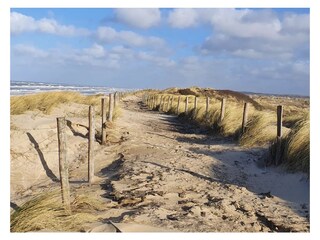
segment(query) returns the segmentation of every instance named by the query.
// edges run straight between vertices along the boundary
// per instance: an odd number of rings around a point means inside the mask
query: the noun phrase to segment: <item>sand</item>
[[[94,222],[86,226],[86,231],[91,232],[137,231],[144,232],[150,231],[199,232],[264,232],[285,231],[304,232],[309,231],[309,178],[303,173],[289,173],[280,167],[265,167],[262,160],[267,150],[263,148],[243,148],[232,141],[218,136],[208,135],[205,130],[183,122],[176,117],[148,110],[137,97],[131,96],[124,99],[121,104],[122,114],[107,131],[107,145],[103,146],[95,141],[95,183],[89,188],[87,184],[87,131],[88,121],[85,115],[88,107],[78,104],[66,104],[56,108],[49,116],[35,110],[11,117],[11,201],[12,211],[24,202],[39,193],[59,186],[56,117],[66,116],[70,124],[67,130],[68,154],[71,187],[75,191],[80,188],[95,197],[104,200],[109,209],[101,213],[102,222]],[[100,131],[101,119],[97,115],[94,126]]]

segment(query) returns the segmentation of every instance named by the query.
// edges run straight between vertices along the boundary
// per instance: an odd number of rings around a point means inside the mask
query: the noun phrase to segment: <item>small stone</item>
[[[169,215],[167,215],[167,219],[175,221],[179,220],[178,219],[177,215],[171,214]]]

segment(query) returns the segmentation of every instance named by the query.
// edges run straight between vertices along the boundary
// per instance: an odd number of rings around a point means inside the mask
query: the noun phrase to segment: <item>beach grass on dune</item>
[[[11,232],[22,232],[39,231],[41,230],[50,232],[59,231],[65,232],[68,231],[83,231],[85,224],[99,220],[97,213],[106,209],[102,202],[85,194],[80,194],[73,199],[71,203],[71,212],[65,210],[61,202],[60,190],[54,190],[54,191],[43,193],[35,197],[24,204],[16,211],[11,214],[11,219],[10,228]]]
[[[291,129],[289,133],[282,138],[281,145],[281,158],[283,165],[287,167],[288,170],[293,171],[301,171],[309,173],[310,167],[310,121],[309,116],[303,116],[294,125]],[[274,160],[276,156],[275,157],[276,149],[276,143],[274,142],[270,147],[270,158]]]
[[[100,103],[101,95],[86,96],[76,92],[66,92],[60,91],[62,92],[48,92],[36,94],[19,96],[12,96],[10,104],[10,112],[12,115],[16,115],[24,113],[26,111],[39,110],[44,113],[49,114],[53,108],[58,106],[60,104],[72,102],[77,103],[91,105],[96,105]]]

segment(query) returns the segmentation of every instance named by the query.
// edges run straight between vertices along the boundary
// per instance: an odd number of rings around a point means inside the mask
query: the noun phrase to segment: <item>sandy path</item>
[[[112,219],[118,222],[146,224],[176,231],[217,231],[221,232],[240,231],[308,231],[308,181],[298,174],[285,174],[281,169],[258,167],[262,155],[264,151],[260,149],[243,149],[233,143],[221,138],[205,135],[203,130],[181,122],[174,116],[148,111],[136,98],[132,97],[123,102],[123,115],[116,123],[118,129],[127,134],[127,139],[116,149],[122,156],[113,162],[113,166],[101,172],[101,176],[110,179],[103,185],[107,191],[105,196],[117,202],[118,208],[127,209],[118,217]],[[271,191],[271,196],[258,195]]]
[[[75,124],[68,131],[68,158],[70,162],[71,188],[83,191],[105,201],[109,209],[101,214],[102,222],[88,226],[88,231],[109,231],[106,223],[135,224],[134,228],[147,225],[154,228],[141,227],[140,231],[175,231],[196,232],[285,231],[309,231],[309,182],[303,174],[289,174],[278,168],[265,168],[260,161],[265,149],[243,149],[233,142],[219,137],[207,135],[206,131],[180,121],[177,117],[150,111],[144,107],[136,96],[125,98],[122,104],[122,115],[107,132],[108,144],[104,147],[95,142],[95,165],[96,183],[88,189],[86,182],[86,129]],[[55,181],[58,174],[56,143],[55,117],[64,113],[88,111],[75,104],[58,109],[49,116],[40,114],[28,113],[12,117],[12,121],[16,129],[11,132],[11,148],[12,152],[11,167],[11,199],[13,204],[26,201],[25,197],[34,195],[51,187],[56,188],[60,184]],[[67,117],[74,123],[87,125],[87,118],[75,115]],[[96,118],[96,125],[99,130],[100,119]],[[45,131],[31,130],[34,128],[49,129]],[[27,125],[28,129],[22,131]]]

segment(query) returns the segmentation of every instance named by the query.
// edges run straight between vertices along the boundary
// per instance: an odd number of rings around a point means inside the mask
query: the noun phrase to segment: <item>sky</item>
[[[290,8],[272,9],[192,8],[172,9],[141,8],[136,9],[76,8],[53,9],[33,8],[11,8],[10,19],[11,40],[10,45],[11,81],[29,81],[72,84],[132,88],[151,88],[162,89],[170,87],[186,87],[195,86],[251,92],[285,94],[309,95],[310,81],[310,48],[309,9]]]

